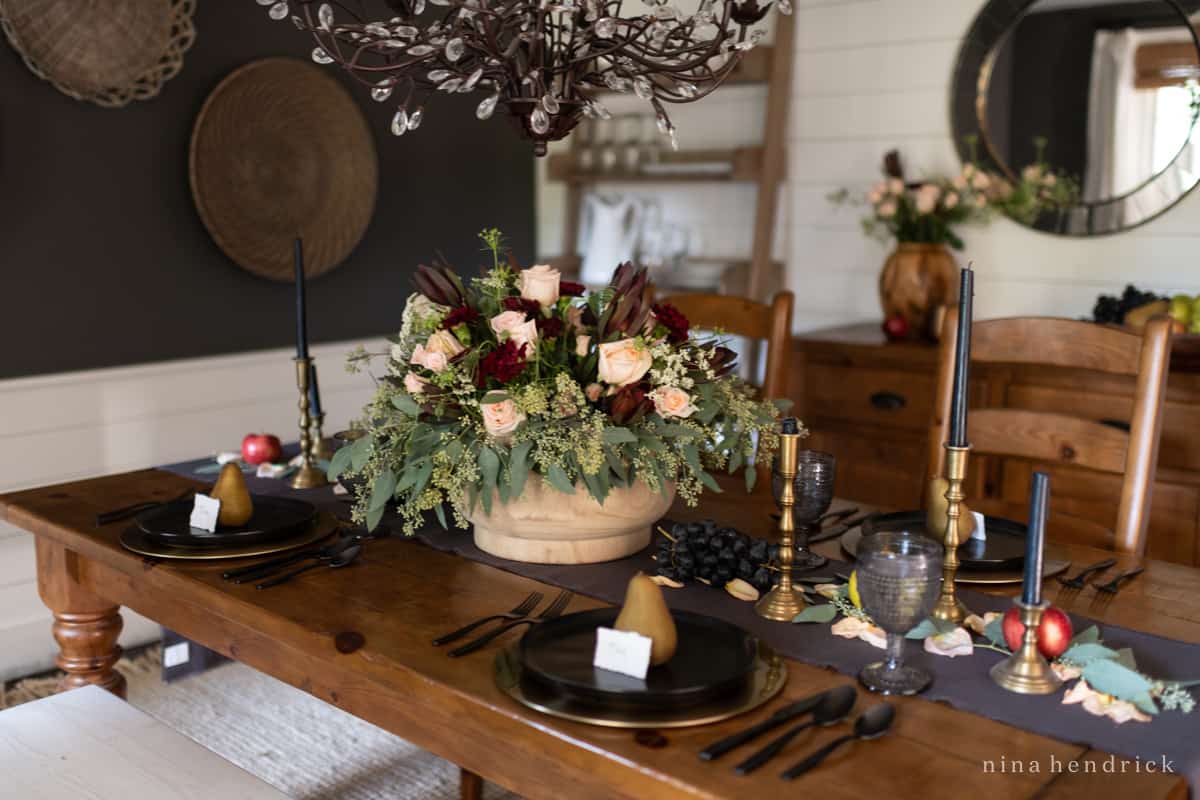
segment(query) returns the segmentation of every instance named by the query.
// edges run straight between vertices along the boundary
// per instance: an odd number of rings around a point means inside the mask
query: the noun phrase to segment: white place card
[[[984,514],[980,512],[975,512],[971,512],[975,520],[975,527],[970,538],[986,542],[985,518]]]
[[[220,500],[201,493],[196,493],[189,523],[191,527],[200,529],[211,533],[216,530],[221,502]]]
[[[641,679],[645,679],[650,663],[652,640],[635,632],[620,631],[601,627],[597,629],[597,641],[594,659],[594,666]]]

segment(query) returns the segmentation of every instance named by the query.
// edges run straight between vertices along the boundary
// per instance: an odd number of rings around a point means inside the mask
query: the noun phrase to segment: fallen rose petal
[[[1062,701],[1063,704],[1072,704],[1084,702],[1088,698],[1096,693],[1090,688],[1085,680],[1080,680],[1066,692]]]
[[[847,616],[838,621],[831,627],[831,631],[834,635],[850,639],[858,638],[860,634],[869,624],[862,620],[855,617],[851,617]]]
[[[813,587],[814,591],[827,599],[831,599],[840,595],[840,584],[826,583],[822,584],[818,584]]]
[[[1127,721],[1150,722],[1152,718],[1138,709],[1130,702],[1121,700],[1117,700],[1107,705],[1105,715],[1107,716],[1118,724],[1122,724]]]
[[[1002,615],[997,612],[987,612],[981,617],[975,614],[970,614],[964,621],[964,626],[978,635],[983,635],[988,624]]]
[[[948,632],[927,637],[924,641],[924,648],[928,653],[949,657],[968,656],[973,654],[973,643],[970,632],[963,628],[957,627]]]
[[[1061,681],[1066,681],[1073,680],[1080,677],[1082,673],[1082,669],[1076,666],[1064,664],[1056,661],[1051,663],[1051,668]]]
[[[860,639],[880,649],[886,649],[886,633],[880,628],[874,625],[869,624],[865,630],[859,635]]]

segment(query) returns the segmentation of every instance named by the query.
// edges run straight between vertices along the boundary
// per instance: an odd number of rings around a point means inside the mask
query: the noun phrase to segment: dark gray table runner
[[[1061,705],[1062,691],[1050,696],[1028,696],[1007,692],[993,683],[987,672],[1002,656],[986,649],[954,659],[927,654],[918,642],[906,643],[906,657],[929,668],[935,675],[934,684],[920,696],[1043,735],[1146,762],[1169,763],[1171,770],[1184,776],[1193,788],[1200,786],[1200,710],[1191,714],[1165,710],[1149,723],[1129,722],[1119,725],[1105,717],[1090,715],[1079,705]],[[670,607],[714,616],[735,623],[763,638],[784,656],[853,676],[867,663],[880,658],[882,651],[856,639],[850,640],[832,635],[829,624],[792,624],[767,621],[755,615],[752,604],[737,600],[722,591],[699,583],[664,592]],[[435,523],[419,532],[410,546],[427,546],[617,605],[622,601],[629,578],[639,570],[653,573],[652,549],[618,561],[580,566],[538,565],[513,562],[491,556],[475,547],[470,532],[444,531]],[[1200,647],[1112,625],[1099,625],[1105,644],[1117,648],[1132,647],[1140,670],[1158,679],[1200,680]],[[350,506],[327,489],[295,491],[284,480],[249,479],[252,491],[267,494],[287,494],[308,500],[347,519]],[[965,590],[960,594],[973,612],[1004,611],[1012,604],[1010,599]],[[168,465],[165,469],[190,477],[210,478],[194,471],[211,460]],[[1071,617],[1077,632],[1096,623],[1073,612]],[[832,561],[827,571],[842,571],[846,565]],[[397,518],[387,515],[382,524],[395,523]]]

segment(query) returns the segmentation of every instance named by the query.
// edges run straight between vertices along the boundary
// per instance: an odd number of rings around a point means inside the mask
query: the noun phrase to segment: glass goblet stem
[[[886,645],[885,668],[886,672],[894,672],[899,670],[903,664],[903,651],[904,637],[898,634],[897,633],[886,633]]]

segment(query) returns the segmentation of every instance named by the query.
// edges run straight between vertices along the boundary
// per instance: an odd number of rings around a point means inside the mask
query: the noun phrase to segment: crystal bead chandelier
[[[585,117],[607,118],[611,115],[597,96],[604,92],[632,93],[652,105],[660,132],[677,148],[677,133],[664,104],[693,102],[714,91],[766,33],[758,25],[775,2],[782,13],[791,13],[790,0],[702,0],[694,14],[686,15],[670,0],[630,0],[647,4],[641,16],[623,16],[621,0],[385,0],[387,18],[370,19],[358,8],[362,2],[323,2],[319,0],[256,0],[273,20],[290,20],[314,38],[313,60],[320,64],[336,64],[368,88],[374,101],[398,103],[390,128],[397,137],[420,126],[428,99],[437,93],[483,93],[475,114],[482,121],[503,106],[540,156],[546,153],[547,142],[562,139]]]

